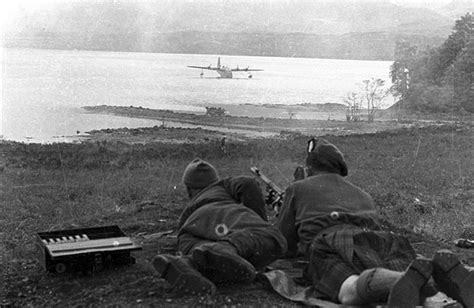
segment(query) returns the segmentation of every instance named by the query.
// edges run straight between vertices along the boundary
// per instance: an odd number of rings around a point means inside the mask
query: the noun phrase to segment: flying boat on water
[[[211,65],[207,66],[188,66],[186,67],[192,68],[201,69],[200,77],[201,76],[202,78],[204,74],[203,70],[211,70],[215,71],[219,74],[220,78],[233,78],[233,72],[246,72],[263,71],[263,69],[250,69],[249,67],[243,68],[239,68],[238,66],[235,68],[231,68],[224,65],[221,65],[220,58],[219,56],[217,62],[217,67],[212,67]],[[249,73],[248,78],[253,78],[252,73]]]

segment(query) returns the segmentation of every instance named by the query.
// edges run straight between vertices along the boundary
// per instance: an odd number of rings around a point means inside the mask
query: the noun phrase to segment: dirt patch
[[[144,144],[153,142],[176,143],[174,144],[187,143],[196,143],[194,144],[213,142],[219,142],[225,135],[227,139],[232,137],[220,132],[197,128],[185,128],[161,126],[155,126],[153,127],[148,127],[132,129],[127,128],[113,129],[106,129],[90,131],[87,138],[89,141],[108,142],[123,142],[131,144],[135,144],[140,143]],[[242,136],[236,135],[231,139],[241,140]]]

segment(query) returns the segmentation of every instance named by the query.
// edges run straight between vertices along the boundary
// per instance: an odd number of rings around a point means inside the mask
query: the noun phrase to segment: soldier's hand
[[[294,181],[296,181],[301,180],[305,178],[305,171],[303,166],[297,166],[295,170],[293,176],[294,174]]]
[[[277,195],[273,189],[269,186],[266,187],[266,192],[265,203],[268,205],[270,205],[276,200],[277,196]]]

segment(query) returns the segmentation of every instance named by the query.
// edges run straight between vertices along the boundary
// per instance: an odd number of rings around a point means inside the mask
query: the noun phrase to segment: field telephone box
[[[129,237],[116,225],[111,226],[71,229],[37,233],[35,242],[39,260],[46,270],[55,273],[61,273],[74,271],[93,272],[97,272],[106,267],[118,265],[135,264],[135,259],[131,254],[132,251],[141,250],[141,246],[138,245]]]

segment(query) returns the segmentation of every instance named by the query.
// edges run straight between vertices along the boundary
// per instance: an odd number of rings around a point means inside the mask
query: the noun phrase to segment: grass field
[[[206,159],[217,167],[222,177],[244,174],[251,175],[249,168],[254,165],[283,188],[291,182],[294,168],[304,160],[307,136],[298,135],[277,139],[258,139],[229,143],[224,154],[213,141],[197,144],[165,144],[157,143],[132,145],[116,142],[92,142],[80,144],[54,144],[46,145],[3,142],[0,147],[2,157],[0,190],[0,262],[5,273],[20,272],[22,261],[34,259],[33,240],[36,232],[49,230],[117,223],[132,236],[142,232],[157,232],[176,228],[177,219],[186,202],[186,194],[181,182],[181,174],[188,162],[195,157]],[[473,162],[474,142],[471,124],[406,129],[394,132],[345,136],[325,136],[329,140],[338,146],[345,155],[349,169],[349,180],[369,192],[374,198],[384,221],[397,229],[420,233],[444,241],[450,241],[460,237],[474,237],[474,208],[473,195],[474,166]],[[145,213],[137,207],[145,201],[150,201],[154,210]]]
[[[84,224],[112,213],[129,211],[140,202],[150,200],[164,206],[174,204],[177,214],[185,204],[185,192],[180,182],[182,172],[187,163],[195,157],[207,159],[217,167],[223,177],[249,173],[250,166],[257,166],[280,186],[285,187],[291,182],[294,168],[304,161],[306,137],[300,136],[284,140],[262,139],[228,145],[227,154],[222,153],[214,143],[177,145],[169,144],[127,145],[116,143],[29,145],[4,142],[1,146],[5,162],[2,178],[2,207],[0,219],[10,235],[26,239],[36,230],[43,229],[60,228],[67,224]],[[472,181],[474,173],[472,132],[469,127],[445,127],[405,130],[395,133],[385,133],[326,138],[338,146],[345,155],[349,168],[349,179],[372,194],[383,216],[396,225],[413,228],[446,239],[452,239],[468,231],[473,219]]]

